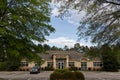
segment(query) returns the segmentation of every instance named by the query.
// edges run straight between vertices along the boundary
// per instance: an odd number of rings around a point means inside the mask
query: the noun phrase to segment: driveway
[[[49,77],[52,72],[53,71],[45,71],[38,74],[29,74],[29,72],[17,71],[15,72],[0,72],[0,78],[2,78],[4,79],[0,79],[1,80],[49,80]],[[120,72],[86,72],[88,71],[82,73],[85,75],[85,80],[120,80]]]

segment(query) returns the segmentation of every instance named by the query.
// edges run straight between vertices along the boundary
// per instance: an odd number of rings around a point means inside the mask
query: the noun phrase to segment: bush
[[[62,73],[57,72],[53,72],[50,76],[50,80],[57,80],[62,79]]]
[[[55,69],[52,67],[45,67],[45,70],[48,71],[53,71]]]
[[[64,76],[62,78],[66,80],[76,80],[76,77],[74,72],[68,71],[69,72],[65,72],[61,75]]]
[[[19,63],[13,63],[9,61],[5,61],[7,62],[0,62],[0,71],[14,71],[18,70],[19,66]]]
[[[69,70],[73,71],[77,71],[79,69],[76,67],[70,67]]]
[[[84,73],[78,72],[74,72],[77,79],[78,80],[85,80],[85,78],[83,74]]]
[[[70,71],[67,69],[56,69],[54,72],[62,73]]]
[[[0,62],[0,71],[4,71],[5,70],[6,64],[5,62]]]
[[[55,70],[50,76],[50,80],[85,80],[84,75],[80,72],[73,72],[66,69],[61,70],[59,69]]]

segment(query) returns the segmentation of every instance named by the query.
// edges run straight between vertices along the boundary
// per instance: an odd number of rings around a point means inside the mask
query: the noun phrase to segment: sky
[[[47,37],[48,41],[47,44],[49,44],[51,46],[56,46],[62,48],[66,45],[69,47],[73,47],[77,40],[77,35],[76,34],[77,30],[77,26],[74,25],[69,23],[65,20],[60,19],[55,17],[51,17],[51,24],[55,29],[55,33],[50,34],[50,35],[51,36]]]
[[[51,18],[51,23],[50,23],[55,29],[55,33],[49,34],[51,35],[45,38],[49,41],[45,42],[45,44],[47,44],[51,46],[56,46],[60,48],[64,48],[64,47],[66,44],[69,48],[74,47],[75,42],[76,43],[80,43],[80,45],[81,45],[87,46],[85,45],[90,46],[93,45],[89,42],[87,42],[84,40],[78,41],[78,36],[76,35],[77,31],[77,29],[79,25],[80,20],[81,20],[85,13],[83,12],[82,11],[79,15],[76,11],[71,11],[71,16],[63,18],[63,19],[56,17],[56,15],[57,17],[59,13],[57,7],[52,6],[54,7],[53,8]]]

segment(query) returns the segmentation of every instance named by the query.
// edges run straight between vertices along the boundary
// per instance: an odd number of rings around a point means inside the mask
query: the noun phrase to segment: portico
[[[68,62],[69,64],[69,56],[66,54],[53,54],[53,68],[56,69],[62,69],[70,67],[69,66]]]

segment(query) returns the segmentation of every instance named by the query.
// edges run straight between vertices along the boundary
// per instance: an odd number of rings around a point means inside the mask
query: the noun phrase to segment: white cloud
[[[54,17],[59,15],[59,11],[60,3],[55,4],[54,1],[55,0],[52,0],[51,4],[50,4],[52,8],[52,12],[51,13],[53,17],[54,15]]]
[[[71,9],[73,10],[69,10],[69,14],[71,14],[69,16],[65,16],[63,19],[67,21],[67,22],[71,24],[76,25],[78,26],[80,22],[80,21],[83,17],[84,15],[85,17],[85,11],[78,12],[77,10]],[[54,0],[53,1],[51,4],[52,8],[52,13],[51,11],[52,15],[53,17],[54,15],[54,17],[59,15],[60,13],[59,14],[60,3],[57,4],[57,2],[55,5]]]
[[[80,22],[85,15],[85,12],[84,11],[80,12],[76,11],[77,10],[72,10],[71,12],[71,16],[67,17],[65,17],[65,21],[66,20],[70,23],[74,25],[77,25],[78,26]]]
[[[59,12],[57,8],[54,8],[51,13],[52,13],[52,16],[58,16],[59,14]]]
[[[74,47],[75,42],[76,43],[78,43],[78,42],[72,39],[65,37],[57,37],[59,38],[50,39],[44,43],[47,44],[51,46],[56,46],[61,48],[65,48],[64,47],[66,44],[69,48]],[[80,43],[80,45],[85,45],[85,43]]]

